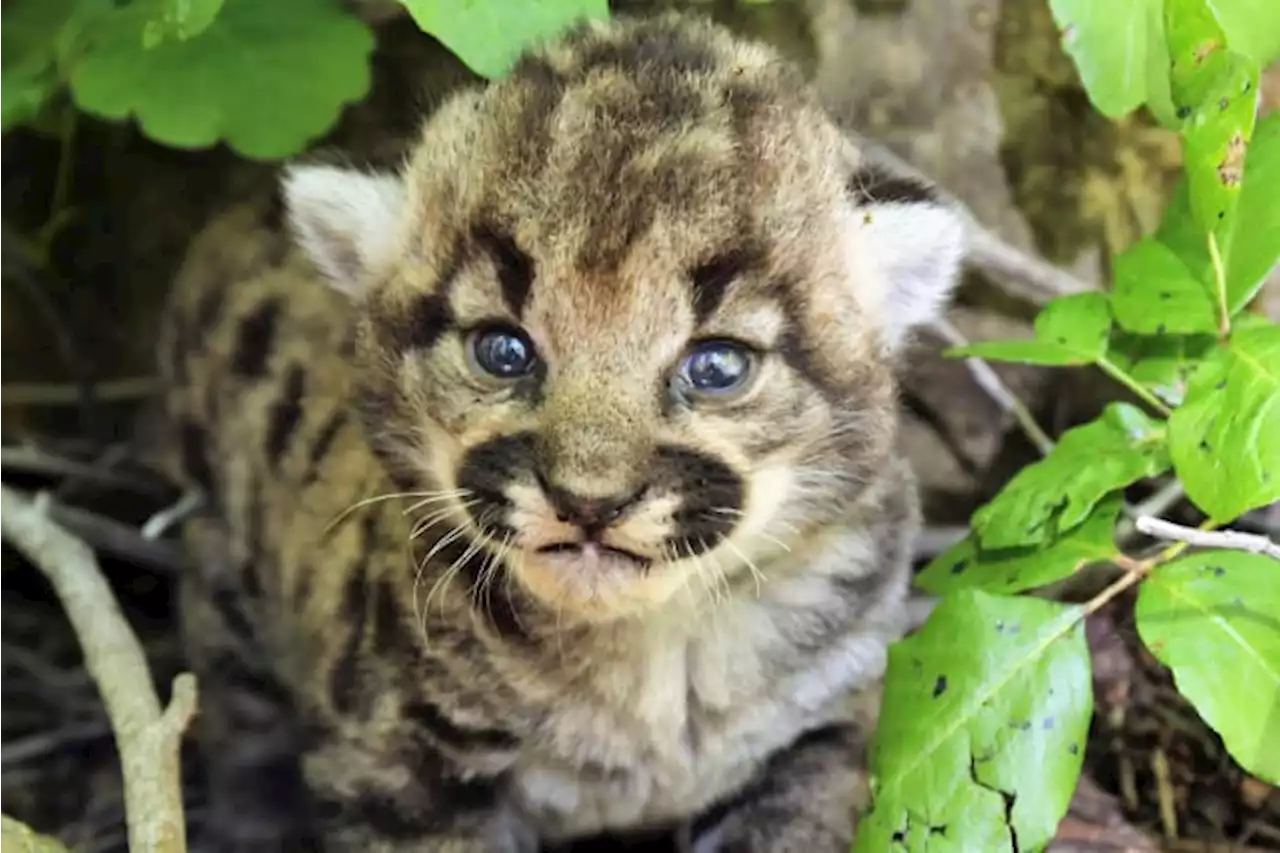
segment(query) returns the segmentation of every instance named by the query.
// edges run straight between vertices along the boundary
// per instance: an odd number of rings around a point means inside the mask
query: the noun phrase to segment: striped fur
[[[906,333],[946,299],[959,257],[958,225],[925,187],[864,167],[793,68],[766,49],[699,20],[664,18],[585,25],[525,59],[503,81],[457,95],[430,118],[401,174],[377,175],[298,165],[283,184],[293,237],[251,205],[226,212],[196,240],[174,290],[160,342],[175,476],[209,494],[211,511],[188,537],[202,572],[185,587],[186,637],[206,684],[206,746],[224,786],[214,803],[257,804],[264,817],[221,827],[228,850],[521,851],[604,832],[624,834],[693,826],[704,850],[846,850],[853,835],[865,737],[886,644],[903,630],[910,539],[918,523],[910,471],[896,456],[895,359]],[[749,345],[754,372],[742,393],[718,400],[694,396],[677,369],[696,340],[731,339]],[[521,330],[539,357],[526,376],[499,382],[477,370],[467,342],[496,322]],[[292,819],[273,826],[266,812],[279,805]],[[587,538],[603,549],[599,561],[584,557]]]

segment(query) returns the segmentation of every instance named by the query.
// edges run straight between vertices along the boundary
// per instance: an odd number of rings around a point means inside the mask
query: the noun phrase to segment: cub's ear
[[[885,326],[887,344],[893,352],[901,348],[912,329],[930,323],[943,313],[958,279],[967,248],[965,223],[953,205],[941,199],[933,187],[912,177],[896,174],[882,167],[864,162],[852,172],[846,188],[854,208],[853,228],[858,232],[854,243],[857,251],[869,254],[882,291],[872,295]]]
[[[358,295],[370,270],[387,257],[394,247],[405,198],[404,186],[400,177],[388,172],[371,173],[328,165],[299,165],[286,168],[281,184],[288,223],[296,240],[335,288],[351,296]]]

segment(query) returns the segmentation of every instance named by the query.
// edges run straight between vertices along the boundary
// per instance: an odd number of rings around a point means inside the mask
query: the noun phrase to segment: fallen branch
[[[6,383],[0,391],[0,398],[5,406],[63,406],[78,405],[83,399],[84,389],[76,384]],[[154,396],[160,391],[161,381],[153,377],[133,377],[92,383],[90,387],[93,399],[106,402],[137,400]]]
[[[186,842],[179,755],[182,736],[196,709],[196,679],[186,672],[174,679],[171,702],[163,711],[155,691],[143,649],[124,617],[88,546],[52,522],[41,500],[32,501],[8,487],[0,486],[0,533],[45,574],[62,603],[82,648],[86,668],[99,688],[114,733],[123,773],[129,844],[132,853],[186,853]]]
[[[1197,547],[1235,550],[1264,555],[1280,560],[1280,546],[1265,536],[1234,531],[1209,531],[1186,527],[1149,516],[1144,516],[1136,520],[1135,524],[1138,531],[1159,539],[1184,543]]]
[[[47,510],[51,519],[96,551],[173,576],[180,574],[185,563],[181,549],[164,540],[147,538],[137,528],[91,512],[51,501]]]

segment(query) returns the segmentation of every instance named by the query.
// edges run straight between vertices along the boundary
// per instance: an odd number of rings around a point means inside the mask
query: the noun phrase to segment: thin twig
[[[1185,497],[1185,489],[1181,481],[1174,478],[1138,504],[1124,507],[1123,512],[1126,517],[1118,526],[1116,538],[1123,542],[1131,539],[1136,530],[1136,519],[1149,516],[1156,517],[1162,516]]]
[[[0,404],[7,406],[58,406],[79,404],[83,396],[83,388],[75,385],[32,383],[7,383],[0,387]],[[156,395],[160,388],[160,380],[154,377],[144,376],[96,382],[92,383],[93,398],[100,401],[121,401],[147,398]]]
[[[134,853],[184,853],[186,846],[179,753],[182,736],[196,709],[196,679],[186,672],[174,679],[170,704],[163,711],[154,689],[142,646],[126,621],[89,547],[53,522],[44,507],[8,487],[0,486],[0,533],[45,574],[58,595],[79,640],[86,667],[98,687],[114,732],[123,774],[130,850]]]
[[[129,476],[102,465],[83,462],[51,453],[36,447],[23,445],[0,447],[0,468],[7,473],[11,471],[48,477],[64,477],[76,479],[102,487],[122,490],[143,494],[158,494],[161,490],[158,484],[140,476]]]
[[[935,181],[883,145],[853,133],[866,156],[891,170],[931,185],[944,202],[952,205],[964,221],[967,233],[968,249],[966,259],[969,266],[981,272],[1011,295],[1040,307],[1062,295],[1097,290],[1095,286],[1033,254],[1011,244],[983,225],[963,202],[937,185]]]
[[[181,572],[185,563],[181,550],[165,540],[147,538],[136,528],[88,511],[58,503],[50,502],[48,509],[50,517],[95,550],[106,553],[135,565],[153,569],[175,576]]]
[[[1228,530],[1220,531],[1208,531],[1185,527],[1149,515],[1136,519],[1135,525],[1138,531],[1159,539],[1185,543],[1196,547],[1235,550],[1269,556],[1280,561],[1280,546],[1267,537],[1259,535]]]
[[[1024,433],[1042,455],[1047,455],[1054,449],[1055,443],[1037,422],[1027,406],[1018,399],[989,364],[978,357],[966,357],[965,363],[975,382],[1003,411],[1013,416]],[[939,318],[932,323],[934,330],[953,346],[966,346],[969,342],[962,333],[944,318]]]
[[[39,758],[70,745],[96,740],[111,735],[111,728],[106,718],[76,723],[14,740],[6,743],[0,749],[0,761],[6,766],[6,770],[13,766],[35,758]]]

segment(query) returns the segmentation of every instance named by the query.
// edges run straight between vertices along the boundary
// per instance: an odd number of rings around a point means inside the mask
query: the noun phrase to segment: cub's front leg
[[[840,723],[804,732],[791,746],[773,757],[753,784],[733,798],[722,820],[694,838],[694,853],[847,853],[853,843],[858,809],[864,805],[868,791],[865,770],[865,732],[853,723]]]
[[[366,742],[335,735],[317,745],[303,758],[303,771],[312,796],[316,829],[324,853],[537,853],[536,836],[508,806],[505,775],[470,772],[442,751],[402,742],[390,747],[373,748]]]

